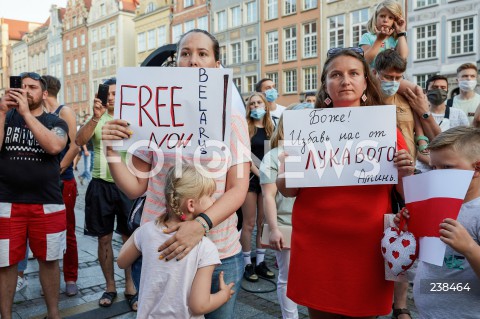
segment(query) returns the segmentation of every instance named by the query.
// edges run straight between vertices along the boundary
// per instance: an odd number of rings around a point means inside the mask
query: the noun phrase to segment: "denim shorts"
[[[219,291],[219,275],[221,271],[224,271],[224,280],[227,285],[232,282],[236,283],[233,288],[235,292],[229,301],[219,308],[211,313],[205,314],[205,319],[225,319],[234,318],[234,309],[239,290],[241,289],[241,283],[244,270],[244,262],[242,252],[239,252],[238,254],[221,260],[222,264],[216,267],[213,274],[212,282],[211,293],[215,293]]]

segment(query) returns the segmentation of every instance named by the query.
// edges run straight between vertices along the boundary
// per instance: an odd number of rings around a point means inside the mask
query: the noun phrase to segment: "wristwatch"
[[[427,112],[422,114],[422,118],[426,120],[427,119],[430,117],[431,113],[432,112]]]
[[[398,33],[397,34],[397,38],[404,36],[406,37],[407,36],[407,32],[400,32]]]

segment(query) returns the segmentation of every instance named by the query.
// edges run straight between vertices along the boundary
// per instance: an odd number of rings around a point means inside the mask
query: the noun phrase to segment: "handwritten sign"
[[[396,149],[396,109],[394,105],[383,106],[333,108],[287,111],[283,114],[284,124],[285,150],[289,155],[286,160],[286,187],[345,186],[350,185],[397,184],[398,175],[393,160]]]
[[[133,134],[130,139],[123,140],[116,148],[122,150],[142,149],[153,150],[159,149],[166,153],[182,152],[189,154],[199,153],[206,154],[209,142],[213,141],[229,146],[231,110],[231,85],[232,69],[147,67],[127,67],[118,69],[114,118],[128,121]]]

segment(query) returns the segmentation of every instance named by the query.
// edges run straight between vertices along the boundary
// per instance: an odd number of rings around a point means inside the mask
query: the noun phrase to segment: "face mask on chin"
[[[447,91],[440,89],[432,89],[434,90],[429,90],[427,93],[427,98],[430,103],[435,106],[440,105],[447,99],[447,95],[448,95]]]
[[[475,80],[461,80],[463,81],[459,81],[459,86],[462,91],[473,91],[475,88],[477,84],[477,81]]]

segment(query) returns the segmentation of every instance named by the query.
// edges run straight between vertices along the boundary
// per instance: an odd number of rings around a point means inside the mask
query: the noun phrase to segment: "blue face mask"
[[[389,96],[393,96],[398,91],[400,84],[400,82],[392,81],[387,81],[381,80],[381,89],[385,95]]]
[[[266,112],[267,111],[263,108],[257,108],[250,111],[250,117],[257,120],[261,119],[265,116]]]
[[[274,88],[264,91],[266,99],[268,102],[272,102],[276,100],[278,97],[278,91]]]

